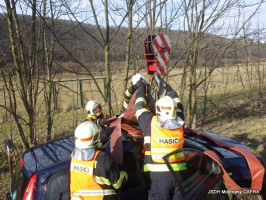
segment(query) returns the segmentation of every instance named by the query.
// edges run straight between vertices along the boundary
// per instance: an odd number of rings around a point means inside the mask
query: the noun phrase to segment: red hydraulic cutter
[[[169,37],[167,35],[161,34],[157,34],[159,35],[149,35],[144,41],[144,52],[147,70],[148,75],[149,74],[154,74],[155,71],[158,75],[166,75],[170,53],[171,46]]]

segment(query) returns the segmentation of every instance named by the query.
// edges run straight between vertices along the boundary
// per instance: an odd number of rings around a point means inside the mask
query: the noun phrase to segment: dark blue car
[[[207,137],[215,138],[222,143],[243,149],[248,150],[248,147],[238,143],[236,141],[214,134],[197,132],[191,129],[187,128],[185,134],[185,141],[184,148],[175,151],[165,156],[164,159],[174,177],[179,185],[185,199],[227,199],[231,196],[237,199],[262,199],[265,194],[265,173],[263,185],[261,190],[248,190],[252,184],[252,175],[245,157],[239,153],[217,144]],[[74,148],[74,136],[67,136],[60,139],[54,140],[34,147],[24,152],[21,158],[21,165],[17,166],[15,174],[11,184],[10,191],[7,195],[7,199],[28,199],[45,200],[70,199],[69,186],[69,179],[70,155]],[[121,189],[120,194],[121,199],[147,199],[147,194],[145,184],[142,174],[141,152],[142,144],[142,140],[138,138],[127,137],[123,136],[123,163],[129,174],[129,179],[127,185]],[[169,157],[177,152],[181,152],[186,156],[187,170],[178,172],[173,171],[168,161]],[[232,191],[226,187],[223,168],[225,169],[230,178],[238,185],[243,188],[247,188],[246,190],[238,191]],[[218,155],[223,165],[222,169],[212,156],[211,157],[203,152],[213,152]],[[108,152],[110,148],[108,146],[104,151]],[[262,162],[260,158],[257,159]]]

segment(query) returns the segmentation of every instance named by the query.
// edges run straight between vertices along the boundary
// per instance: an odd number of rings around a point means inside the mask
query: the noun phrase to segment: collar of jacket
[[[161,118],[159,116],[157,119],[157,125],[161,127],[161,128],[168,129],[176,129],[181,127],[184,123],[184,121],[179,117],[176,118],[178,119],[168,119],[164,121],[159,119]]]
[[[95,152],[95,148],[81,149],[75,148],[71,155],[71,157],[75,159],[76,160],[84,160],[82,161],[91,160],[93,157]]]

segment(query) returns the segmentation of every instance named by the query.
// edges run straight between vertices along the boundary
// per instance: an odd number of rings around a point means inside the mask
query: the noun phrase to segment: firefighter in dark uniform
[[[140,74],[139,75],[138,73],[134,75],[131,80],[131,86],[124,92],[123,97],[122,107],[121,112],[125,112],[125,111],[127,108],[130,100],[132,96],[135,92],[137,88],[137,83],[140,79],[141,80],[145,82],[145,78]]]
[[[130,100],[133,95],[137,89],[138,86],[137,85],[138,81],[142,81],[146,84],[145,78],[140,74],[137,73],[132,77],[131,86],[125,91],[123,95],[123,99],[121,113],[124,113],[126,110],[128,106]],[[148,87],[147,90],[147,94],[146,98],[149,103],[151,113],[155,113],[155,109],[154,108],[155,102],[152,96],[151,95],[150,91],[150,87]],[[136,122],[137,124],[137,120],[135,116],[129,121],[133,122]],[[150,85],[146,85],[148,86]]]
[[[109,127],[110,122],[107,120],[111,118],[111,117],[107,115],[102,113],[102,108],[100,103],[96,101],[91,100],[87,102],[86,109],[88,113],[87,119],[86,117],[85,121],[91,121],[95,123],[99,126],[101,127],[100,138],[99,147],[102,147],[105,143],[109,141],[109,137],[114,129],[116,127]]]
[[[135,106],[136,116],[140,127],[144,135],[145,154],[144,159],[144,173],[148,178],[148,199],[168,200],[171,199],[182,199],[182,195],[176,182],[171,174],[162,157],[167,154],[175,150],[183,147],[184,140],[183,129],[184,122],[182,118],[184,118],[182,105],[178,97],[177,93],[173,91],[171,87],[168,84],[167,91],[167,95],[160,98],[156,103],[156,115],[153,115],[147,108],[146,97],[145,92],[146,88],[146,84],[140,81],[137,84],[137,90]],[[177,154],[172,156],[171,157],[171,167],[176,171],[186,170],[186,163],[181,161],[185,160],[183,154]]]
[[[88,115],[85,121],[92,121],[101,127],[106,127],[110,124],[109,123],[107,120],[111,117],[107,115],[102,113],[102,108],[100,103],[99,102],[90,100],[90,102],[89,100],[86,106],[86,109],[88,113]]]
[[[103,152],[99,151],[96,147],[99,140],[99,130],[98,126],[94,123],[90,121],[85,121],[76,128],[75,133],[75,148],[72,154],[70,173],[70,183],[71,199],[74,200],[98,199],[109,200],[113,200],[118,199],[117,195],[116,190],[122,187],[122,185],[126,183],[127,179],[127,173],[119,169],[108,153]]]

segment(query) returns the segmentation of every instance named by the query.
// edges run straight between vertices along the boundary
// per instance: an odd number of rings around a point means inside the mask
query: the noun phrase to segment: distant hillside
[[[57,38],[65,47],[73,55],[80,61],[91,67],[93,69],[102,70],[99,64],[104,62],[104,52],[100,44],[94,39],[101,41],[97,33],[96,27],[94,25],[86,24],[82,24],[83,29],[77,22],[62,20],[55,20],[55,34]],[[206,33],[200,45],[204,50],[200,51],[199,63],[203,65],[205,61],[215,59],[219,53],[219,48],[229,40],[227,39]],[[163,31],[170,36],[172,45],[172,51],[171,60],[174,60],[180,57],[186,49],[186,44],[188,40],[188,33],[182,31],[172,30]],[[125,59],[125,44],[127,33],[127,28],[122,28],[114,39],[111,46],[117,46],[111,53],[111,62],[123,62]],[[242,62],[245,57],[245,50],[243,40],[240,40],[230,48],[221,63],[235,63]],[[8,30],[5,15],[0,15],[0,46],[1,52],[6,52],[7,62],[12,63],[12,57],[10,52]],[[132,57],[138,57],[142,60],[144,58],[143,41],[148,35],[146,30],[142,29],[138,29],[134,33],[133,37],[135,38],[132,49]],[[257,43],[251,43],[248,50],[250,58],[257,60],[260,58],[263,62],[266,57],[266,44],[261,44],[258,49]],[[62,63],[69,63],[74,62],[72,58],[56,41],[55,50],[55,61]],[[20,14],[19,19],[22,34],[27,35],[26,33],[30,33],[30,24],[31,16],[21,16]],[[39,25],[42,19],[37,19],[37,28]],[[114,33],[114,28],[111,28],[111,33]],[[48,25],[51,21],[47,20]],[[91,38],[90,33],[95,39]],[[183,63],[186,61],[183,57]]]

